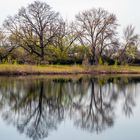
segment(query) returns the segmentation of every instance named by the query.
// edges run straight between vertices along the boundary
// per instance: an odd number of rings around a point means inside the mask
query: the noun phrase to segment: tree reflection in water
[[[126,116],[130,117],[133,112],[133,107],[135,106],[136,90],[135,91],[136,83],[130,78],[112,78],[108,79],[90,78],[82,78],[78,80],[52,79],[30,79],[8,78],[1,78],[0,85],[0,108],[3,119],[8,123],[12,123],[17,128],[20,133],[25,133],[29,137],[34,140],[38,140],[47,137],[50,132],[57,129],[60,123],[69,117],[73,120],[75,126],[90,132],[96,132],[98,133],[114,125],[114,122],[116,118],[115,113],[117,104],[121,99],[122,103],[122,109]],[[139,82],[138,78],[136,82]]]

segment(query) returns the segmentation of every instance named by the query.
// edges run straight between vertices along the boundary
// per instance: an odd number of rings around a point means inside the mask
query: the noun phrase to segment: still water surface
[[[20,77],[16,78],[0,77],[0,140],[77,140],[75,139],[84,140],[130,140],[140,140],[140,77],[114,77],[104,77],[96,78],[87,76],[89,77],[85,77],[75,78],[74,79],[66,77],[62,78],[44,78]]]

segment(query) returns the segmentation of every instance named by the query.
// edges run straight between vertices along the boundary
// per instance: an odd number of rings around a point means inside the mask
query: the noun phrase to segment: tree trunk
[[[96,61],[95,60],[95,46],[92,46],[92,56],[91,61],[91,65],[94,65]]]
[[[41,54],[41,61],[44,61],[44,49],[43,36],[40,36],[40,42]]]

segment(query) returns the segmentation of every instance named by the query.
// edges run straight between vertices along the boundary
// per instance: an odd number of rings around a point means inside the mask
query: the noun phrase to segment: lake
[[[116,76],[110,76],[110,77],[101,75],[95,77],[86,75],[88,76],[75,76],[71,77],[67,76],[48,76],[30,77],[32,76],[24,77],[0,77],[0,139],[3,140],[74,140],[118,140],[139,140],[140,138],[140,77]]]

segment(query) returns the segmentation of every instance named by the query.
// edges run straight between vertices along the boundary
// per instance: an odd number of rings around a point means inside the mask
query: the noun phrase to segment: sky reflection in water
[[[123,78],[118,77],[112,78],[105,77],[99,78],[83,77],[72,80],[67,78],[29,78],[31,77],[23,78],[12,78],[0,77],[0,117],[1,115],[0,124],[0,139],[5,140],[13,139],[28,140],[38,140],[42,139],[53,140],[65,140],[78,139],[83,140],[87,139],[90,140],[94,139],[107,140],[112,140],[116,139],[123,140],[125,139],[130,140],[134,139],[139,140],[140,134],[139,132],[140,128],[140,100],[139,96],[140,86],[140,78],[132,77],[134,78],[121,77]]]

